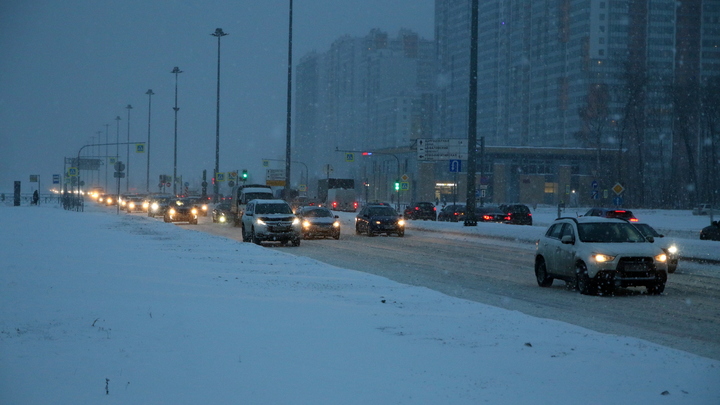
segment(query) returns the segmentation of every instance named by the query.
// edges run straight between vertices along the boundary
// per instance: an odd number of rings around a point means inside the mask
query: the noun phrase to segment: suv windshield
[[[330,210],[321,208],[316,208],[318,209],[312,209],[304,210],[302,211],[302,215],[308,217],[333,217],[332,212],[331,214]]]
[[[578,225],[578,231],[580,240],[584,242],[597,243],[627,243],[646,242],[645,237],[632,225],[628,223],[583,223]]]
[[[256,205],[255,212],[257,214],[292,214],[292,211],[288,205],[286,204],[261,203]]]
[[[371,208],[368,213],[370,217],[379,216],[397,216],[397,214],[392,207],[376,207],[375,208]]]

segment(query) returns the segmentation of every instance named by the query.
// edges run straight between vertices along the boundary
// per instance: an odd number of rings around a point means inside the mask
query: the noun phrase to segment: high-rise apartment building
[[[390,156],[390,161],[360,161],[361,153],[356,153],[357,161],[350,163],[344,151],[368,151],[400,147],[408,148],[414,139],[430,136],[433,114],[433,95],[435,67],[433,42],[422,38],[408,30],[401,30],[395,39],[381,30],[372,30],[367,36],[360,38],[346,36],[336,40],[327,52],[304,55],[296,69],[296,115],[293,159],[308,164],[310,174],[308,184],[311,196],[317,179],[326,177],[368,179],[382,171],[384,185],[387,177],[396,175],[398,163]],[[378,165],[382,167],[368,168],[368,163]],[[381,190],[384,198],[386,190]]]
[[[713,102],[703,95],[712,94],[712,80],[720,75],[720,25],[718,21],[720,0],[674,1],[670,0],[495,0],[479,2],[478,109],[478,136],[484,138],[488,146],[513,146],[612,149],[618,150],[617,164],[598,160],[591,173],[607,182],[621,182],[628,190],[627,195],[635,205],[684,205],[717,191],[717,183],[706,184],[701,176],[712,164],[708,150],[718,152],[718,125],[703,121],[703,109],[713,110]],[[436,0],[436,36],[439,79],[435,132],[438,138],[462,138],[467,136],[469,49],[471,0]]]

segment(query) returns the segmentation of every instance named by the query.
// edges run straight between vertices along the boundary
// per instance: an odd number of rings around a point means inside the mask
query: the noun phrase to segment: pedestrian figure
[[[38,203],[39,198],[39,194],[37,190],[35,190],[32,197],[32,205],[37,205]]]

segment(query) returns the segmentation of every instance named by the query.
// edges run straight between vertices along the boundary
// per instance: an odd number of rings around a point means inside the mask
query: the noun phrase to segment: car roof
[[[561,217],[556,219],[555,221],[566,220],[571,220],[577,223],[631,223],[628,221],[623,219],[617,218],[610,218],[594,216],[582,216],[580,217]]]

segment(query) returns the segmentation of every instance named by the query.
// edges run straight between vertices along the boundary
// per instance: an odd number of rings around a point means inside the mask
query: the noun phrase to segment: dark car
[[[438,215],[437,221],[442,221],[459,222],[460,218],[464,218],[466,206],[463,204],[450,204],[441,209]]]
[[[614,218],[623,219],[632,222],[638,222],[638,219],[633,215],[632,211],[628,210],[613,209],[597,208],[592,208],[583,216],[593,216],[607,218]]]
[[[230,202],[223,202],[216,205],[212,211],[212,223],[226,223],[233,217],[231,211],[231,206]]]
[[[169,203],[173,197],[167,196],[160,197],[155,197],[151,198],[148,202],[148,216],[151,217],[160,216],[164,216],[167,209]]]
[[[337,240],[340,238],[340,222],[337,215],[334,215],[328,208],[313,206],[299,207],[295,212],[301,222],[301,226],[303,238],[307,239],[319,237],[331,237]]]
[[[713,221],[712,224],[702,229],[700,233],[700,239],[705,240],[720,241],[720,222],[716,221]]]
[[[499,207],[505,214],[504,222],[508,224],[527,225],[532,225],[532,214],[529,207],[523,204],[504,204]]]
[[[196,225],[198,224],[198,210],[194,202],[194,199],[188,198],[177,198],[170,200],[164,214],[163,218],[165,222],[187,222]]]
[[[668,269],[668,273],[674,273],[678,265],[679,257],[677,245],[671,241],[665,240],[665,236],[661,234],[651,226],[649,224],[641,223],[633,223],[634,226],[650,241],[658,244],[668,257],[667,263]]]
[[[385,205],[367,205],[357,214],[355,225],[356,234],[364,234],[371,236],[382,233],[389,235],[393,233],[400,237],[404,237],[404,219],[392,207]]]
[[[318,207],[323,205],[319,199],[315,199],[303,196],[298,196],[300,197],[296,197],[291,201],[289,203],[293,212],[297,211],[300,208],[306,206],[311,206]]]
[[[414,220],[418,219],[435,221],[437,218],[437,214],[435,205],[431,202],[420,202],[411,204],[405,209],[404,214],[404,219],[410,219]]]
[[[476,207],[475,214],[476,212],[476,220],[479,222],[504,222],[506,215],[504,211],[500,210],[500,208],[496,206],[485,206],[481,207]],[[465,220],[464,215],[461,219],[461,220]]]
[[[194,196],[186,197],[191,200],[197,209],[199,216],[207,217],[209,210],[209,197]]]

